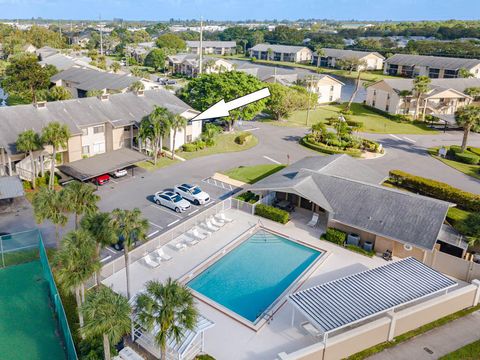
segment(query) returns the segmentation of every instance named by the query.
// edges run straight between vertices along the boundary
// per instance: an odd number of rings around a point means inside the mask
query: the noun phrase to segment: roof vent
[[[109,94],[107,93],[103,93],[97,97],[102,101],[110,100],[109,99]]]
[[[34,105],[37,109],[46,108],[46,101],[38,101],[34,103]]]

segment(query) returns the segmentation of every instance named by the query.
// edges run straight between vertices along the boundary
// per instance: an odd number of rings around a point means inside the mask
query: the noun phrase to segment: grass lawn
[[[146,160],[136,164],[137,166],[147,170],[150,171],[156,170],[173,164],[179,162],[180,160],[175,159],[173,160],[169,157],[163,157],[157,159],[157,165],[154,165],[153,160]]]
[[[480,180],[480,165],[475,165],[467,164],[452,160],[443,158],[436,155],[438,152],[438,147],[434,147],[427,150],[430,154],[430,155],[446,164],[447,165],[465,174],[473,177]]]
[[[440,360],[475,360],[480,358],[480,340],[476,341],[463,347],[455,351],[440,358]]]
[[[261,164],[263,165],[247,166],[242,166],[229,170],[224,174],[233,179],[244,182],[250,184],[257,182],[266,177],[285,168],[285,165],[267,164]]]
[[[233,133],[226,133],[218,135],[215,139],[215,145],[204,149],[193,152],[186,152],[184,151],[176,153],[180,156],[188,160],[199,157],[222,153],[235,152],[246,150],[252,148],[258,144],[258,140],[253,134],[252,137],[246,144],[242,145],[235,143],[234,138],[240,133],[237,132]]]
[[[364,124],[362,132],[373,133],[402,134],[433,134],[437,131],[429,128],[424,124],[404,123],[391,120],[384,116],[368,109],[361,104],[357,103],[353,103],[351,109],[353,114],[348,116],[354,121],[359,121]],[[344,105],[325,105],[311,111],[308,124],[308,128],[315,123],[321,122],[325,122],[328,117],[338,117],[340,110],[344,108]],[[300,126],[307,127],[306,120],[306,111],[298,111],[293,113],[291,117],[285,121],[279,121],[267,120],[272,124],[283,126]]]

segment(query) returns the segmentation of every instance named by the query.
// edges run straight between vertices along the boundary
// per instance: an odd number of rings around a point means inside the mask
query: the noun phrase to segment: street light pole
[[[308,102],[306,118],[306,125],[308,128],[308,123],[309,119],[311,102],[311,82],[313,81],[312,77],[314,76],[310,75],[310,83],[307,77],[307,84],[308,98]]]

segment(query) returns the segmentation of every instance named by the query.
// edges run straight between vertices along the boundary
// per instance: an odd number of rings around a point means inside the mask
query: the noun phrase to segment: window
[[[385,111],[388,112],[389,110],[389,104],[387,104],[385,108]]]
[[[377,93],[375,89],[373,92],[373,96],[376,96]]]
[[[375,107],[375,103],[376,104],[374,99],[372,102],[372,106]]]
[[[189,144],[189,142],[192,142],[193,138],[192,139],[192,135],[188,135],[186,136],[186,140]]]
[[[387,100],[390,100],[390,95],[391,94],[387,93]]]
[[[83,146],[82,147],[82,155],[88,155],[90,153],[89,146],[87,145]]]
[[[105,152],[105,143],[95,143],[97,144],[93,144],[93,152],[96,153],[101,153]]]
[[[83,128],[82,131],[82,135],[87,136],[88,134],[88,128]]]
[[[330,91],[334,91],[334,87],[333,84],[330,88]]]
[[[329,102],[333,102],[333,96],[330,96],[329,98]]]
[[[99,125],[101,126],[95,126],[93,129],[94,134],[103,133],[104,131],[104,125]]]

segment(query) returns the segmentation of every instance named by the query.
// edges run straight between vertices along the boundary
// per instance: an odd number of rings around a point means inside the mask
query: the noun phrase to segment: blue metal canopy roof
[[[394,309],[399,306],[404,305],[448,289],[457,285],[455,281],[436,271],[413,258],[410,257],[402,260],[342,278],[294,293],[289,296],[289,301],[311,321],[313,325],[319,328],[324,334]]]

